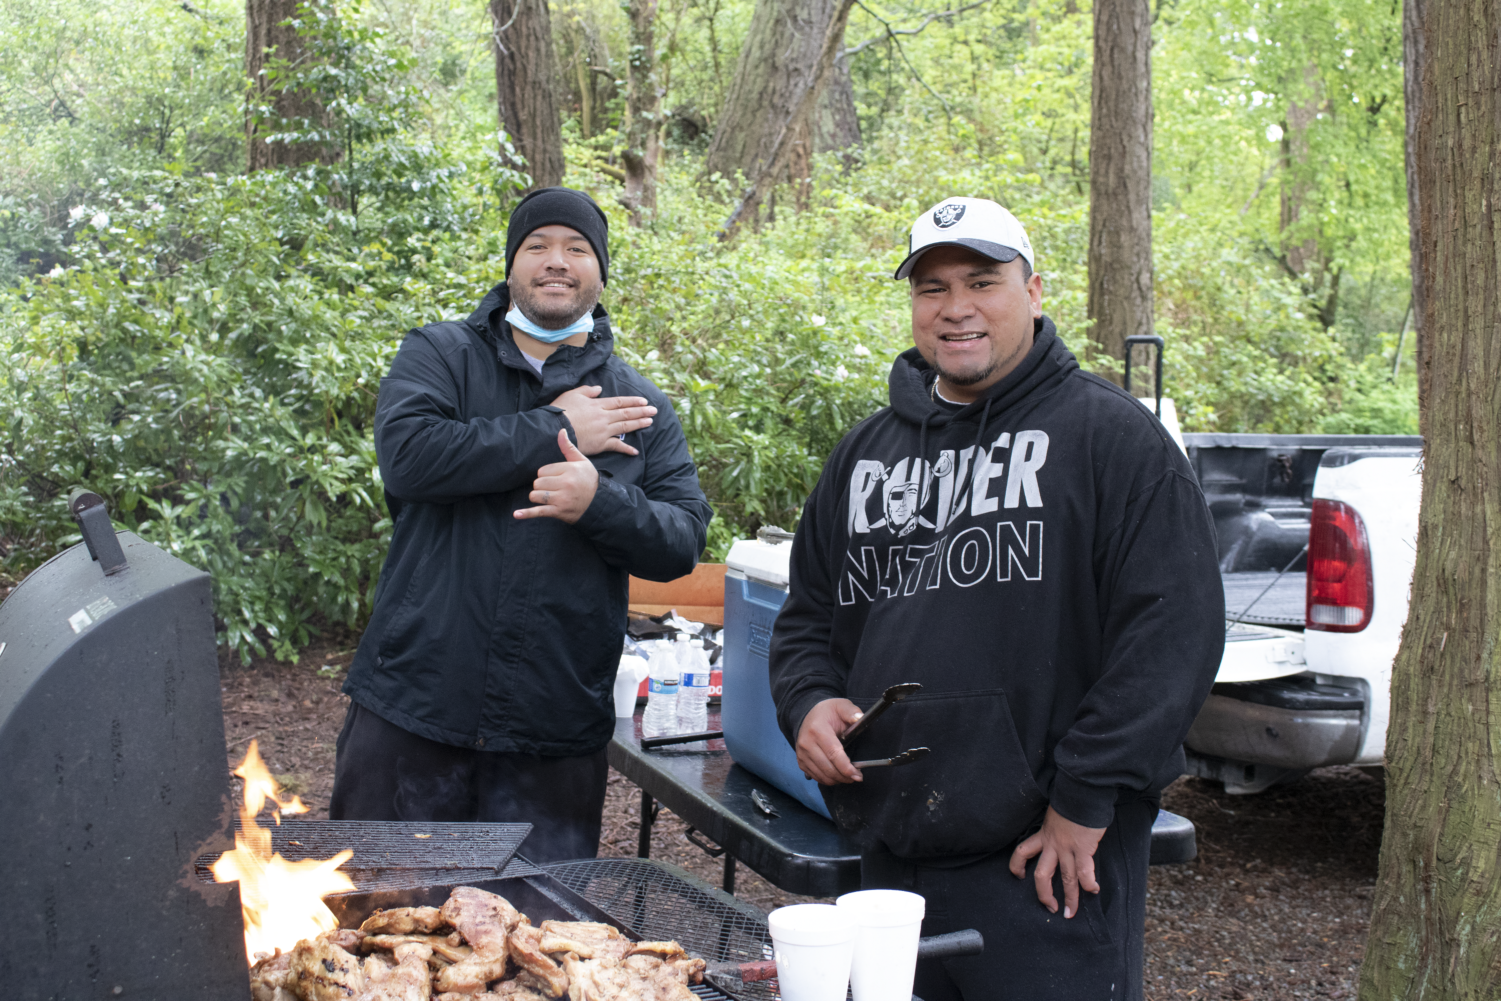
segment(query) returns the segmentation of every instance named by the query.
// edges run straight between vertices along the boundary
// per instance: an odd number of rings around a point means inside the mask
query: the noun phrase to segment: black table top
[[[647,752],[640,748],[640,712],[633,719],[617,719],[616,733],[608,751],[609,762],[618,771],[747,866],[783,890],[802,895],[829,897],[859,889],[859,852],[853,843],[840,834],[834,824],[733,762],[720,739],[708,743],[708,750],[688,750],[672,745]],[[759,790],[780,814],[775,818],[766,816],[751,801],[752,789]],[[719,713],[710,707],[708,729],[720,729]]]
[[[853,842],[841,835],[833,823],[732,761],[722,740],[710,741],[705,749],[687,749],[679,744],[648,751],[641,750],[641,713],[630,719],[617,718],[615,735],[607,751],[610,765],[685,821],[780,889],[800,895],[830,897],[859,889],[859,852]],[[1153,827],[1151,864],[1183,863],[1196,857],[1195,829],[1188,819],[1162,811]],[[752,789],[759,790],[780,814],[775,818],[767,817],[751,801]],[[720,729],[719,713],[711,706],[708,723],[709,730]]]

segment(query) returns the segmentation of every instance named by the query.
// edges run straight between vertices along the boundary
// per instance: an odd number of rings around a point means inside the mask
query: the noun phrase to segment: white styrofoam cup
[[[851,913],[859,928],[856,941],[850,976],[854,1001],[911,1001],[918,944],[925,911],[925,900],[921,895],[904,891],[879,889],[854,892],[837,897],[837,908]]]
[[[646,660],[628,653],[621,658],[614,684],[613,692],[616,717],[632,717],[636,707],[640,683],[647,675],[649,669]]]
[[[825,904],[799,904],[776,909],[768,915],[768,925],[772,940],[781,998],[785,1001],[843,1001],[846,995],[858,928],[853,915],[836,906]]]

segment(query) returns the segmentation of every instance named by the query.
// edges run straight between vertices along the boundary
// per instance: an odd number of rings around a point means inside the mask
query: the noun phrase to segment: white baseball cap
[[[907,278],[921,255],[934,247],[961,246],[1003,264],[1021,256],[1035,272],[1033,251],[1023,227],[1013,214],[992,200],[961,197],[954,197],[945,200],[919,216],[912,225],[909,240],[909,253],[894,274],[895,279]]]

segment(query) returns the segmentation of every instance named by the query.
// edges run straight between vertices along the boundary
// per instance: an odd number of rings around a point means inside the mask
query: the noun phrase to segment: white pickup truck
[[[1214,516],[1227,603],[1227,647],[1213,691],[1185,740],[1190,773],[1223,783],[1228,793],[1255,793],[1324,765],[1381,765],[1389,712],[1390,673],[1407,613],[1419,513],[1421,437],[1182,434],[1183,442]]]

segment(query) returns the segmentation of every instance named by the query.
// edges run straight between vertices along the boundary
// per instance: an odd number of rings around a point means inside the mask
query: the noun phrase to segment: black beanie
[[[550,225],[562,225],[574,229],[587,239],[599,261],[602,282],[608,282],[608,266],[607,217],[592,198],[583,192],[563,187],[547,187],[532,192],[523,199],[512,213],[508,224],[505,260],[507,276],[511,270],[517,250],[524,239],[537,229]]]

